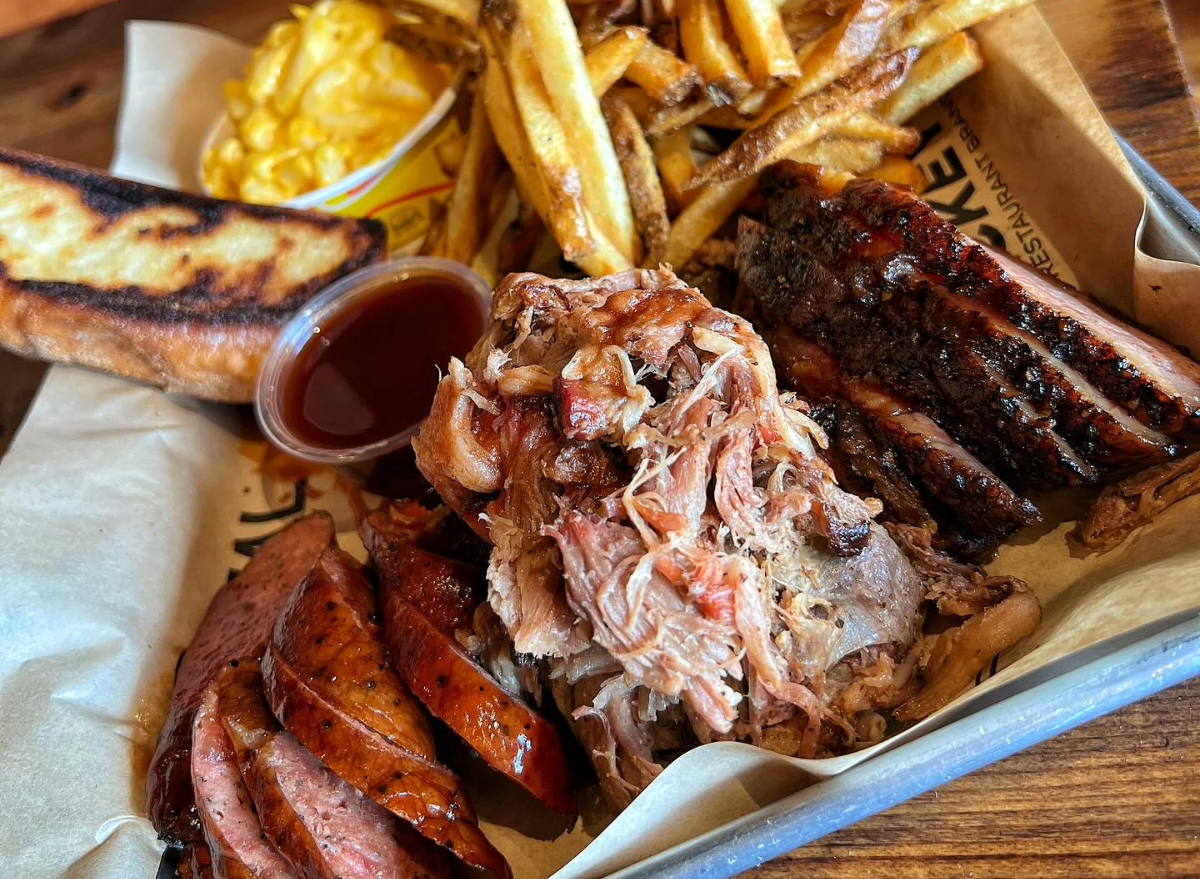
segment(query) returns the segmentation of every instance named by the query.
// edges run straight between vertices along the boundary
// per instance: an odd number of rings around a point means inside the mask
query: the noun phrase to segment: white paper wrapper
[[[215,590],[252,547],[302,506],[332,506],[347,531],[352,523],[343,500],[317,477],[300,498],[290,476],[263,464],[265,449],[246,429],[244,413],[186,403],[140,386],[67,368],[55,368],[0,470],[0,590],[0,760],[11,783],[0,786],[0,866],[8,876],[93,878],[153,876],[162,850],[143,814],[143,774],[163,714],[175,664]],[[1028,9],[978,30],[989,67],[921,121],[942,127],[918,160],[939,183],[926,198],[976,214],[964,227],[1030,258],[1181,343],[1200,343],[1200,319],[1185,307],[1200,281],[1200,269],[1134,251],[1145,202],[1106,127],[1037,12]],[[1046,607],[1041,629],[950,710],[959,714],[1000,682],[1023,682],[1058,658],[1178,612],[1200,608],[1200,550],[1194,538],[1200,498],[1178,505],[1111,555],[1088,559],[1068,539],[1072,521],[1021,536],[992,566],[1028,580]],[[538,839],[497,823],[484,824],[521,879],[592,879],[654,854],[921,735],[945,721],[945,711],[875,748],[832,760],[790,760],[739,744],[708,745],[682,757],[596,839],[584,823],[557,839]],[[139,23],[129,29],[130,55],[114,170],[126,177],[194,189],[195,149],[220,105],[220,81],[235,73],[244,51],[229,41],[189,27]],[[1056,499],[1047,518],[1078,515],[1085,497],[1080,493]],[[505,810],[482,796],[480,815],[496,817]]]

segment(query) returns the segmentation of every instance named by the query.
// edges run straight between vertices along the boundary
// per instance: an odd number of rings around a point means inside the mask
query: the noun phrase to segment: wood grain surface
[[[1080,877],[1120,877],[1124,879],[1197,879],[1200,875],[1200,678],[957,781],[746,874],[757,879],[808,876],[837,879],[1061,879]],[[79,16],[0,40],[0,143],[100,166],[108,163],[121,84],[123,22],[135,18],[190,21],[251,41],[286,10],[286,0],[121,0]],[[1195,105],[1162,0],[1042,0],[1042,10],[1113,125],[1192,201],[1200,203],[1200,136]],[[0,354],[0,450],[1,454],[42,370]],[[1172,0],[1182,21],[1198,28],[1184,39],[1200,53],[1200,0]]]
[[[112,0],[3,0],[0,4],[0,36],[5,36],[87,10],[111,1]]]

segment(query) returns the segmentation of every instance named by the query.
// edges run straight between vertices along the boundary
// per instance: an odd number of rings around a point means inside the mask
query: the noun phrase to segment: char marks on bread
[[[379,222],[218,200],[114,178],[103,172],[12,150],[0,149],[0,345],[19,354],[85,366],[159,385],[168,390],[225,402],[249,402],[261,359],[280,327],[303,303],[334,280],[384,256],[387,234]]]

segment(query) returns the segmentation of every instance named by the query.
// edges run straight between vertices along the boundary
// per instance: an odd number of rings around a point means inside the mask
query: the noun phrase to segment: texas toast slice
[[[23,355],[77,364],[149,382],[174,392],[225,402],[249,402],[261,359],[281,324],[301,305],[333,280],[380,258],[386,251],[386,233],[382,223],[207,198],[117,179],[103,172],[22,152],[0,149],[0,345]]]

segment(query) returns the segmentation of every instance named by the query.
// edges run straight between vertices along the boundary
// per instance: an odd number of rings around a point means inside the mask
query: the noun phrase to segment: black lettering
[[[941,153],[946,166],[943,166],[942,161],[933,161],[926,167],[926,173],[930,180],[930,185],[927,191],[933,191],[956,183],[966,178],[966,172],[960,160],[952,147],[948,147]]]
[[[993,226],[987,224],[983,224],[978,227],[977,233],[975,237],[984,239],[990,245],[998,249],[1007,250],[1005,240],[1003,234]]]
[[[953,202],[947,203],[938,202],[927,198],[928,204],[947,220],[957,226],[986,218],[988,214],[986,207],[970,208],[969,203],[975,194],[974,183],[968,182],[959,193]]]
[[[294,501],[286,507],[259,513],[243,512],[238,520],[243,523],[260,523],[276,521],[292,516],[303,511],[306,500],[306,480],[301,480],[295,483]]]
[[[933,124],[921,132],[921,141],[919,149],[922,149],[942,132],[943,128],[940,122],[934,122]]]

